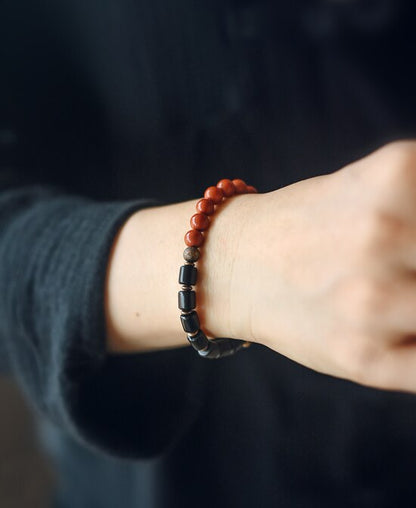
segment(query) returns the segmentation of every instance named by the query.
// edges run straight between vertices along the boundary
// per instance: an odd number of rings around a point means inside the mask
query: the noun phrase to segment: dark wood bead
[[[223,190],[224,196],[229,197],[233,196],[236,192],[235,186],[234,185],[232,181],[228,179],[222,179],[217,183],[217,187]]]
[[[190,334],[194,334],[199,330],[200,326],[200,324],[198,316],[196,312],[192,311],[191,313],[187,314],[181,314],[180,318],[181,320],[182,325],[185,332]]]
[[[196,209],[198,212],[203,213],[207,215],[209,215],[213,214],[215,210],[215,206],[214,202],[210,199],[207,199],[203,198],[198,201],[196,205]]]
[[[198,248],[194,247],[186,247],[184,251],[183,256],[185,261],[192,263],[193,263],[197,262],[200,256],[200,252]]]
[[[204,236],[203,235],[200,231],[196,230],[189,230],[185,235],[184,240],[186,245],[190,247],[198,247],[202,245],[204,240]]]
[[[180,284],[188,286],[192,286],[196,284],[197,278],[197,270],[195,266],[191,265],[183,265],[180,267],[179,278],[179,284]]]
[[[189,312],[195,309],[196,305],[196,295],[195,291],[189,290],[185,290],[183,291],[179,291],[178,294],[178,308],[183,311],[185,312]]]
[[[243,180],[239,179],[235,179],[231,182],[233,183],[236,190],[236,193],[239,194],[245,193],[247,188],[247,185]]]
[[[205,230],[209,227],[210,223],[209,217],[206,215],[201,213],[197,213],[192,216],[190,220],[191,227],[196,230],[203,231]]]
[[[219,188],[215,186],[211,186],[206,189],[204,196],[207,199],[211,199],[215,204],[219,204],[222,200],[224,196],[224,195],[223,191]]]
[[[205,334],[200,329],[197,334],[192,336],[188,335],[188,340],[194,349],[198,351],[202,351],[206,349],[209,345],[209,341]]]

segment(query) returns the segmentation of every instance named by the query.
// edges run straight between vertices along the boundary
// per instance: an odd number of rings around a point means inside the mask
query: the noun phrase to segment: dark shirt
[[[241,177],[264,192],[318,174],[331,172],[388,141],[414,135],[416,122],[415,7],[411,0],[261,2],[237,0],[128,0],[93,2],[71,0],[35,2],[7,0],[0,5],[0,168],[0,340],[3,362],[19,382],[42,422],[44,441],[61,474],[55,502],[62,508],[274,507],[413,507],[416,464],[416,400],[413,395],[378,391],[312,372],[259,345],[219,362],[202,360],[189,348],[125,356],[108,356],[105,351],[104,288],[108,255],[117,230],[130,214],[144,206],[193,198],[222,177]]]

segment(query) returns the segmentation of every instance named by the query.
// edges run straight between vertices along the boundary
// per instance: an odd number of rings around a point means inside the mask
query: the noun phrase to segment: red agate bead
[[[200,231],[194,229],[187,232],[184,239],[185,240],[185,244],[189,247],[197,247],[201,246],[204,240],[204,236],[203,235]]]
[[[217,183],[217,187],[221,189],[222,189],[223,192],[225,197],[229,197],[233,196],[236,192],[235,186],[234,185],[232,181],[228,179],[222,179]]]
[[[206,230],[209,226],[210,225],[210,221],[207,215],[201,213],[197,213],[192,216],[190,220],[191,227],[196,230],[202,231]]]
[[[239,179],[234,179],[232,182],[236,190],[236,191],[237,194],[241,194],[247,192],[247,185],[243,180]]]
[[[210,215],[214,213],[215,207],[214,203],[211,199],[207,199],[203,198],[198,201],[196,205],[196,210],[201,213],[203,213],[207,215]]]
[[[215,204],[219,204],[222,200],[224,196],[223,190],[215,186],[212,186],[207,188],[203,196],[207,199],[211,199]]]

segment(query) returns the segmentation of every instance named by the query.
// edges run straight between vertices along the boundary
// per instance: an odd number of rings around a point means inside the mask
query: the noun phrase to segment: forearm
[[[184,346],[188,344],[179,319],[179,311],[177,307],[178,271],[183,262],[184,235],[189,227],[189,220],[194,212],[196,200],[182,203],[146,209],[136,213],[126,222],[115,241],[108,266],[106,307],[108,349],[112,352],[136,352]],[[198,313],[206,331],[213,336],[233,337],[244,334],[244,319],[240,329],[235,329],[229,318],[231,275],[240,237],[239,230],[244,227],[248,204],[254,196],[238,196],[223,204],[214,217],[202,249],[202,255],[199,264],[199,280],[196,288]]]

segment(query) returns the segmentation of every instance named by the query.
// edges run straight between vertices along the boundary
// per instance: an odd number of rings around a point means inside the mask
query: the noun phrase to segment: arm
[[[309,179],[268,194],[240,196],[231,200],[217,215],[209,231],[201,262],[201,282],[197,291],[202,321],[212,335],[246,339],[261,343],[315,370],[380,388],[416,391],[416,353],[412,337],[416,336],[416,288],[412,271],[416,268],[415,189],[416,144],[412,142],[390,144],[369,156],[331,175]],[[182,239],[195,202],[156,208],[135,214],[125,225],[115,244],[109,267],[107,309],[109,348],[113,351],[141,351],[185,345],[186,338],[180,327],[176,299],[177,285],[176,278],[183,248]]]

